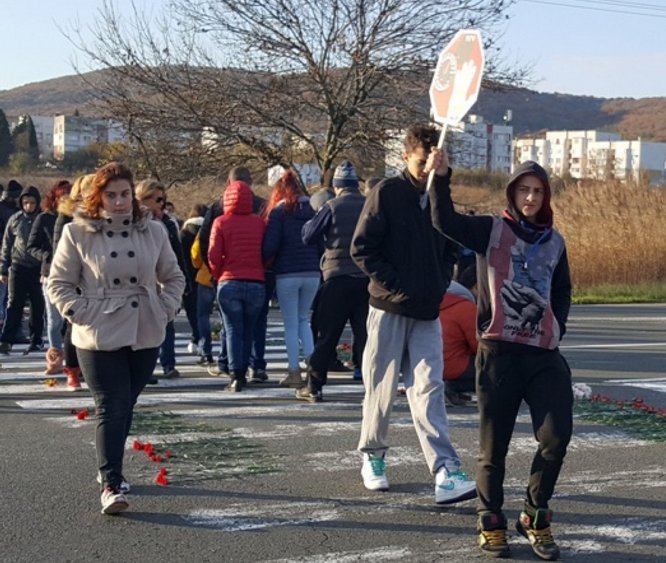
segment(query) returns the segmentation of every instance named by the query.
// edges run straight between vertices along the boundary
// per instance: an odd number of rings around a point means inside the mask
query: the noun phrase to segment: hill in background
[[[612,99],[554,93],[543,93],[522,88],[500,91],[482,90],[477,103],[470,112],[480,115],[488,122],[502,124],[506,110],[511,109],[513,118],[511,122],[515,136],[547,130],[577,130],[598,129],[620,133],[624,139],[634,139],[640,137],[645,140],[666,142],[666,97],[637,99],[629,98]],[[13,89],[0,91],[0,107],[9,117],[28,113],[32,115],[73,114],[77,109],[81,115],[94,116],[94,89],[85,82],[103,83],[105,71],[96,71],[84,74],[85,80],[77,74],[30,84]]]

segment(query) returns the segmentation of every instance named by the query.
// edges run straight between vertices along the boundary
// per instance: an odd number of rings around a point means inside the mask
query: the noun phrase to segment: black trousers
[[[14,343],[17,333],[22,321],[24,307],[27,299],[30,304],[30,338],[32,344],[41,345],[44,325],[45,304],[42,285],[40,281],[40,267],[32,268],[13,264],[9,271],[8,290],[8,305],[5,322],[0,337],[1,342]]]
[[[451,380],[446,380],[445,385],[447,390],[451,390],[457,393],[475,393],[475,387],[476,374],[475,363],[475,356],[470,356],[470,358],[467,366],[463,373],[456,378]]]
[[[193,281],[192,285],[195,289],[188,292],[183,295],[182,303],[185,310],[187,319],[191,330],[191,341],[197,344],[199,343],[200,337],[198,325],[197,304],[197,296],[196,285]]]
[[[102,488],[107,486],[118,487],[122,479],[123,461],[126,440],[132,424],[133,410],[139,395],[152,375],[158,357],[158,348],[134,350],[128,347],[115,351],[101,351],[77,349],[78,358],[82,373],[94,399],[97,417],[96,438],[96,447],[98,466],[102,476]]]
[[[362,277],[340,276],[327,280],[320,286],[317,306],[314,313],[314,324],[317,328],[314,350],[310,358],[307,377],[308,385],[312,390],[319,390],[326,384],[328,368],[331,361],[336,357],[336,347],[346,324],[349,320],[353,335],[353,347],[352,354],[355,365],[360,366],[367,338],[366,322],[368,314],[368,306],[369,298],[367,278]]]
[[[480,343],[476,358],[478,407],[480,414],[480,454],[477,471],[478,511],[500,513],[503,505],[503,484],[505,473],[505,460],[519,409],[522,401],[526,402],[530,410],[534,435],[538,444],[532,463],[525,499],[535,508],[547,508],[555,487],[572,433],[572,418],[573,398],[570,369],[558,350],[538,351],[534,354],[516,353],[501,353],[496,348]]]

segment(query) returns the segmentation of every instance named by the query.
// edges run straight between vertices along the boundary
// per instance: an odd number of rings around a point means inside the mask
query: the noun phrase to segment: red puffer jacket
[[[262,261],[262,244],[265,228],[265,224],[262,218],[252,212],[252,193],[250,187],[242,181],[236,181],[227,186],[224,195],[224,214],[215,219],[212,228],[208,255],[212,276],[218,281],[233,280],[264,281],[264,267]]]

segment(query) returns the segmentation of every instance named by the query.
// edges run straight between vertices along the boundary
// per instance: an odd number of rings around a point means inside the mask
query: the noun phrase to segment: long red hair
[[[123,179],[128,181],[132,189],[132,215],[135,222],[142,216],[138,200],[136,198],[132,173],[129,168],[118,162],[110,162],[97,170],[94,176],[90,190],[84,199],[84,207],[89,216],[93,218],[99,218],[102,207],[102,195],[108,183],[114,180]]]
[[[71,185],[69,181],[64,179],[56,182],[45,195],[41,202],[41,207],[42,211],[56,211],[57,209],[59,200],[65,195],[69,194],[71,190]]]
[[[283,199],[285,203],[285,211],[292,214],[301,196],[307,195],[300,182],[295,172],[291,169],[287,169],[276,183],[271,194],[271,196],[265,210],[266,217]]]

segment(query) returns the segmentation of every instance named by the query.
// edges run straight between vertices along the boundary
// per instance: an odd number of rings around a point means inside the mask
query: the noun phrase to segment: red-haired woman
[[[49,375],[63,373],[63,318],[50,301],[46,295],[46,287],[55,246],[54,241],[54,230],[57,217],[58,204],[62,198],[70,193],[71,185],[68,180],[58,180],[41,200],[41,212],[33,224],[28,241],[28,253],[41,263],[41,280],[44,288],[47,322],[47,332],[49,347],[46,353],[47,368],[44,374]],[[77,377],[73,378],[68,377],[67,384],[68,388],[72,390],[80,389],[80,384]]]
[[[320,284],[320,272],[319,263],[321,251],[317,247],[305,245],[302,241],[301,232],[303,225],[315,215],[308,198],[293,170],[287,169],[276,184],[266,210],[268,221],[262,249],[264,263],[273,260],[273,268],[276,278],[276,291],[283,319],[286,345],[288,357],[288,375],[279,382],[281,386],[299,387],[303,385],[299,363],[299,341],[306,360],[312,354],[314,347],[313,336],[309,321],[311,306]]]
[[[132,172],[121,164],[112,162],[97,170],[90,189],[83,202],[83,208],[64,229],[52,262],[48,284],[48,296],[67,320],[72,323],[72,342],[76,346],[82,374],[94,398],[97,414],[96,443],[97,457],[102,486],[102,513],[111,514],[127,509],[128,504],[124,493],[129,487],[122,474],[125,443],[131,425],[134,405],[155,368],[159,347],[164,339],[166,324],[174,318],[180,305],[185,282],[164,228],[143,213],[135,197]]]

